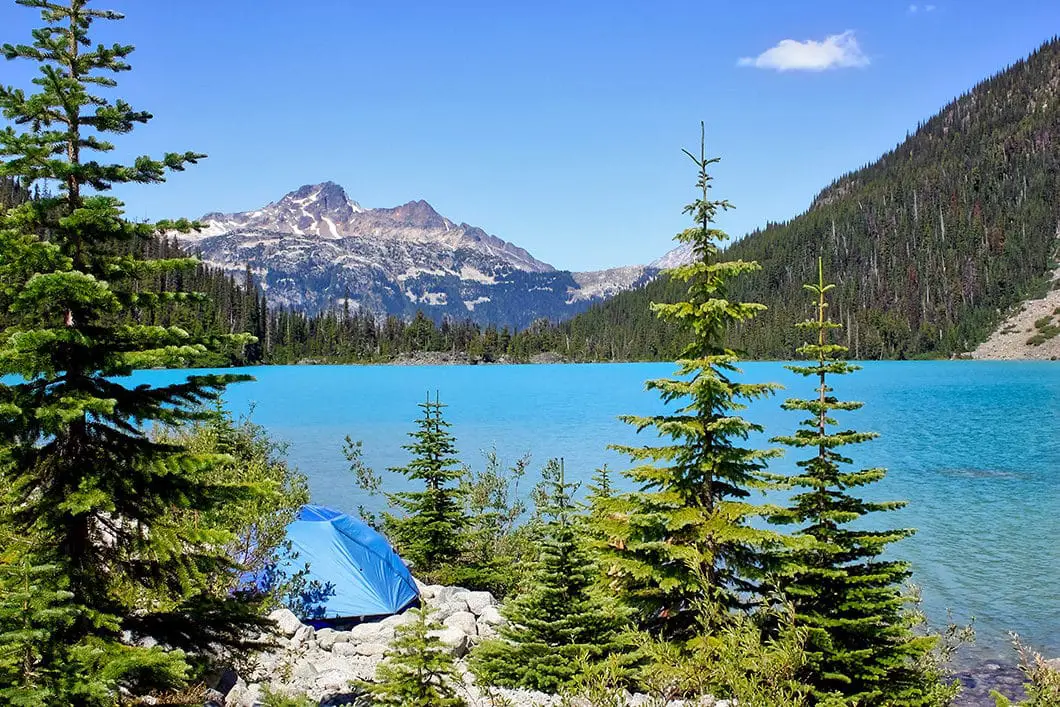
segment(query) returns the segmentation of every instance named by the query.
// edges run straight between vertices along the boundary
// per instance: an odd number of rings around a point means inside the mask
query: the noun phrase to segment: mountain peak
[[[447,228],[450,222],[438,213],[427,201],[421,199],[408,202],[397,207],[377,209],[377,211],[392,220],[405,225],[423,228]]]
[[[311,205],[319,205],[319,209],[325,212],[340,212],[346,219],[350,213],[359,212],[364,210],[358,203],[350,199],[342,186],[330,180],[321,183],[304,185],[284,196],[278,204],[286,206],[298,206],[305,210]]]

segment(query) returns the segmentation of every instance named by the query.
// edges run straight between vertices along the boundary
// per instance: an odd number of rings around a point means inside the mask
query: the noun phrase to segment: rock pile
[[[305,696],[323,703],[342,704],[343,697],[350,697],[350,681],[372,679],[398,627],[414,619],[408,612],[355,625],[350,630],[316,629],[303,623],[288,609],[280,609],[269,616],[277,625],[279,637],[271,649],[252,656],[247,667],[226,696],[225,707],[253,707],[260,704],[266,688],[279,695]],[[442,623],[443,628],[435,633],[442,643],[448,647],[455,658],[463,658],[475,642],[496,635],[496,626],[503,621],[492,594],[436,585],[419,585],[421,597],[434,619]]]
[[[350,686],[351,681],[372,679],[399,626],[415,620],[408,612],[355,625],[350,630],[316,629],[303,623],[288,609],[280,609],[269,616],[277,625],[278,638],[273,638],[273,647],[252,657],[221,702],[214,703],[211,707],[259,707],[266,692],[291,697],[306,697],[322,705],[360,705]],[[518,707],[558,707],[563,702],[560,697],[524,690],[490,689],[488,694],[476,685],[464,659],[473,646],[484,639],[495,637],[497,628],[504,620],[491,593],[437,585],[419,585],[421,599],[433,618],[444,627],[434,633],[457,660],[458,671],[464,676],[463,696],[471,707],[491,707],[502,704]],[[642,695],[628,695],[626,702],[629,707],[648,704],[648,698]],[[727,707],[725,702],[709,702],[705,704]]]

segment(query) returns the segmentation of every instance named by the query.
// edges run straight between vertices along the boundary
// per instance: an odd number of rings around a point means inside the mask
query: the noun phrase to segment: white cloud
[[[859,67],[867,66],[870,62],[869,58],[863,53],[856,39],[854,31],[849,30],[840,34],[830,35],[821,41],[813,40],[800,41],[789,39],[781,40],[777,45],[766,50],[756,57],[739,58],[738,65],[781,71],[801,70],[806,71],[821,71],[834,68]]]
[[[915,14],[921,10],[926,13],[933,12],[936,8],[936,6],[932,4],[921,5],[913,4],[908,5],[908,14]]]

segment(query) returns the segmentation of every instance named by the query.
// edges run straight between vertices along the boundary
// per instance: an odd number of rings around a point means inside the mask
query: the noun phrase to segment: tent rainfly
[[[313,618],[326,622],[331,620],[385,616],[400,612],[418,599],[418,589],[409,570],[384,537],[362,521],[335,510],[316,505],[304,505],[287,529],[287,537],[297,555],[286,570],[297,571],[308,562],[309,570],[306,580],[332,584],[334,593],[323,599],[323,614]]]

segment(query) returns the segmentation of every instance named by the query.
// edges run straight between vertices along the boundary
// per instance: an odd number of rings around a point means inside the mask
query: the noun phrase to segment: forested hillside
[[[738,332],[737,341],[751,356],[789,358],[800,341],[789,323],[803,316],[801,284],[812,279],[817,255],[823,255],[826,271],[837,283],[833,313],[842,323],[852,355],[859,358],[894,358],[947,355],[968,351],[987,336],[1006,310],[1045,285],[1044,277],[1056,258],[1060,215],[1060,41],[1054,38],[1027,58],[975,87],[921,126],[900,145],[874,163],[842,177],[823,190],[805,213],[785,223],[768,225],[727,248],[728,257],[757,260],[763,269],[733,285],[738,299],[764,302],[770,309]],[[651,301],[672,301],[684,290],[661,278],[639,291],[625,293],[558,327],[554,335],[562,351],[581,358],[665,358],[675,355],[681,343],[648,312]]]

